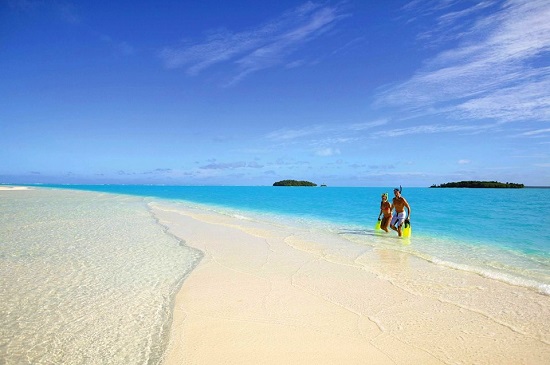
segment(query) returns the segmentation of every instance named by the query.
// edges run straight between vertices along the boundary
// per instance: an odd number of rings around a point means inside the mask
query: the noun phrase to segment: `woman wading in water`
[[[380,211],[378,218],[379,222],[381,220],[380,228],[384,230],[386,232],[388,232],[388,226],[390,222],[392,217],[391,210],[391,205],[388,200],[388,193],[383,193],[381,196],[382,202],[381,200]],[[381,218],[382,214],[383,216],[382,221]]]

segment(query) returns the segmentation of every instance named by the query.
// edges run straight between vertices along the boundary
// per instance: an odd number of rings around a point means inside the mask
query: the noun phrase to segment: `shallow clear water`
[[[166,330],[170,323],[173,296],[183,280],[201,257],[201,253],[187,247],[178,239],[166,233],[149,212],[143,199],[117,195],[39,189],[28,191],[0,191],[0,364],[154,364],[160,361],[166,342]]]

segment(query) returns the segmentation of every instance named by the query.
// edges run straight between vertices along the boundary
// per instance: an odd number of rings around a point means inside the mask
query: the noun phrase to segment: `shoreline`
[[[0,185],[0,191],[15,191],[28,190],[32,190],[32,188],[25,186],[4,186]]]
[[[434,265],[406,253],[350,243],[344,246],[337,236],[238,218],[200,209],[155,200],[149,207],[159,222],[187,245],[204,252],[204,258],[183,283],[174,301],[173,318],[165,360],[166,365],[189,363],[224,363],[231,364],[274,363],[381,363],[396,364],[492,363],[543,364],[550,360],[550,297],[474,274]]]

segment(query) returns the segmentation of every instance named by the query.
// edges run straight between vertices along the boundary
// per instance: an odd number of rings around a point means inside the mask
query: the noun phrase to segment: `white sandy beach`
[[[188,245],[204,252],[206,256],[185,281],[176,298],[174,315],[165,364],[487,364],[548,364],[550,360],[550,298],[525,288],[513,286],[473,274],[438,266],[393,250],[374,250],[367,245],[337,242],[340,238],[302,229],[277,226],[268,223],[236,218],[208,211],[151,202],[153,212],[161,223]]]

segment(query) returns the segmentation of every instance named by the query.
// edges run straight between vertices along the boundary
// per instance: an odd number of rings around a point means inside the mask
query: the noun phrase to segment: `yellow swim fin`
[[[412,233],[412,230],[411,225],[409,219],[405,220],[404,227],[402,232],[402,236],[405,237],[410,237]]]
[[[377,222],[375,225],[375,230],[381,230],[381,221],[379,218]]]

